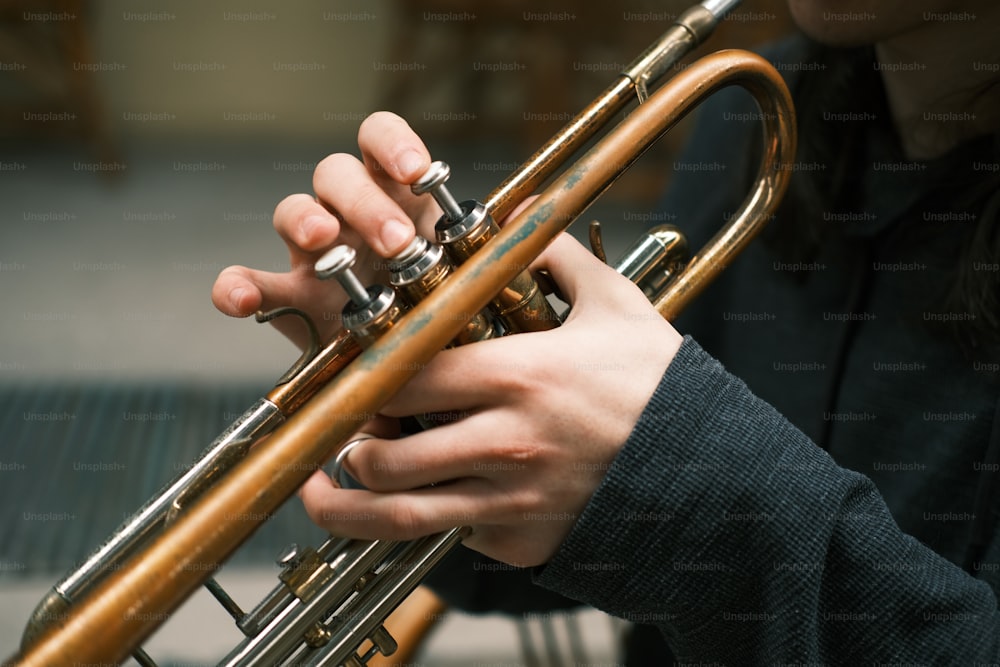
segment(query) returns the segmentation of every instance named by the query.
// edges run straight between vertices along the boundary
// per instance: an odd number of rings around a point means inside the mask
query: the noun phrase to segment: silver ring
[[[342,488],[349,488],[358,484],[349,474],[344,468],[343,463],[350,452],[356,447],[363,442],[370,439],[374,439],[375,436],[368,434],[361,434],[359,437],[345,444],[335,458],[331,466],[330,475],[333,480]]]

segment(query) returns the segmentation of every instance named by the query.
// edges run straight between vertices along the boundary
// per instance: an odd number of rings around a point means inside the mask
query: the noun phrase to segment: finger
[[[518,340],[518,335],[484,341],[440,352],[416,375],[382,407],[382,413],[396,417],[449,411],[470,412],[488,404],[509,403],[530,389],[531,378],[526,374],[530,369],[527,363],[520,361],[525,358],[525,340]],[[539,332],[531,337],[544,335],[548,332]]]
[[[359,128],[358,143],[365,163],[372,170],[380,184],[400,186],[401,191],[409,192],[408,186],[425,173],[431,162],[429,152],[421,139],[403,119],[396,115],[388,112],[376,112],[367,117]]]
[[[262,298],[261,290],[252,276],[254,270],[241,266],[229,266],[218,275],[212,289],[211,294],[213,305],[224,314],[234,317],[246,317],[261,308]]]
[[[363,434],[371,435],[377,438],[394,439],[400,436],[401,427],[399,420],[381,414],[377,414],[367,422],[360,427],[358,435]]]
[[[383,257],[389,257],[403,249],[414,237],[415,231],[413,223],[397,202],[374,181],[372,175],[358,159],[346,154],[335,154],[326,158],[318,165],[314,174],[313,187],[319,198],[340,215],[341,221],[355,230],[364,242]]]
[[[433,225],[441,215],[441,210],[431,195],[416,196],[412,192],[409,186],[426,173],[431,163],[431,156],[422,140],[403,119],[389,112],[375,112],[360,125],[358,139],[363,161],[375,180],[408,214],[417,227],[419,233],[428,238],[434,238]]]
[[[260,310],[266,311],[285,306],[293,306],[316,314],[333,313],[337,302],[337,295],[328,290],[324,284],[311,279],[303,272],[277,273],[253,269],[242,266],[229,266],[220,273],[212,289],[212,303],[223,313],[236,317],[246,317]]]
[[[531,265],[532,270],[546,270],[559,287],[562,293],[575,308],[588,300],[600,300],[605,303],[608,299],[621,298],[625,289],[629,295],[637,290],[630,288],[633,284],[599,259],[569,234],[563,233],[556,237],[553,241]]]
[[[524,473],[532,463],[535,446],[520,447],[508,436],[484,441],[481,433],[499,433],[498,412],[473,414],[466,419],[397,439],[370,439],[351,450],[345,462],[350,473],[370,490],[381,492],[398,492],[475,477],[492,477],[512,473]]]
[[[311,520],[334,535],[359,539],[378,539],[409,540],[447,530],[460,525],[471,525],[492,514],[484,483],[478,480],[463,480],[451,484],[401,493],[385,494],[364,490],[338,488],[328,478],[324,481],[321,476],[313,475],[300,490],[300,497]]]
[[[304,281],[295,273],[280,274],[256,270],[240,266],[231,266],[221,272],[212,288],[212,302],[221,312],[234,317],[245,317],[260,311],[267,311],[283,306],[295,306],[301,309],[302,301],[306,301],[314,314],[335,312],[334,304],[322,311],[318,306],[325,295],[317,294],[314,286],[307,284],[303,287]],[[288,317],[278,317],[270,323],[300,348],[304,349],[309,341],[309,333],[298,318]]]
[[[368,442],[370,439],[379,438],[393,439],[399,437],[400,429],[399,421],[382,415],[377,415],[368,421],[351,437],[340,451],[342,452],[346,445],[352,443]],[[316,479],[311,478],[304,484],[310,484],[322,486],[332,485],[339,489],[338,482],[323,470],[317,470],[313,475]],[[348,450],[348,455],[340,464],[347,468],[347,460],[352,450]],[[301,486],[297,493],[301,495]]]
[[[295,267],[305,264],[311,266],[322,253],[339,238],[342,228],[339,220],[310,195],[297,194],[286,197],[275,208],[273,219],[274,228],[287,245],[291,256],[291,265]]]
[[[498,225],[502,228],[509,222],[513,220],[532,203],[537,199],[538,195],[532,195],[527,197],[518,203],[512,211],[502,220],[498,221]]]
[[[335,481],[321,469],[317,469],[295,493],[304,501],[307,497],[312,498],[316,498],[325,497],[331,489],[340,488]]]

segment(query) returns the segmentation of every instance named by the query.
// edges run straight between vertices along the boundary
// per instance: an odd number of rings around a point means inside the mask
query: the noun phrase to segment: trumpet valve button
[[[458,220],[464,217],[465,213],[461,206],[444,185],[450,177],[450,168],[445,162],[435,161],[421,177],[411,185],[411,191],[418,195],[430,193],[441,208],[448,219],[452,221]]]
[[[335,278],[340,273],[353,267],[356,261],[356,251],[352,247],[345,245],[339,245],[332,248],[323,255],[319,259],[314,266],[315,271],[318,278],[323,279]]]
[[[419,195],[430,192],[446,183],[450,177],[450,168],[447,163],[440,161],[434,161],[420,178],[411,185],[411,190],[414,194]]]
[[[280,553],[276,560],[276,564],[281,567],[286,567],[295,565],[301,558],[301,551],[299,545],[293,542]]]
[[[353,303],[359,306],[363,306],[371,302],[371,298],[367,290],[351,269],[355,265],[357,254],[354,248],[346,245],[338,245],[326,252],[314,265],[315,274],[320,280],[336,279],[344,289]]]

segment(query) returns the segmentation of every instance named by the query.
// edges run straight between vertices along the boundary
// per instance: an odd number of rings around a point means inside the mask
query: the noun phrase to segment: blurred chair
[[[98,77],[88,67],[96,62],[89,33],[88,18],[92,5],[81,0],[0,0],[0,134],[20,138],[77,139],[85,142],[98,159],[111,162],[117,158],[117,150],[111,135],[98,88]]]
[[[403,115],[422,135],[460,141],[492,139],[513,147],[516,154],[526,158],[599,93],[695,0],[626,0],[620,3],[603,2],[581,3],[568,0],[518,0],[472,3],[455,0],[398,0],[393,7],[395,27],[384,71],[376,71],[382,90],[382,107]],[[696,51],[697,56],[724,47],[750,48],[786,35],[792,27],[784,0],[750,0],[718,28],[716,36]],[[650,193],[662,191],[665,176],[661,161],[645,159],[629,174],[615,190],[621,196],[651,198]],[[674,132],[652,149],[655,154],[666,155],[676,150],[683,140],[683,132]]]
[[[583,6],[562,0],[469,3],[458,0],[401,0],[395,7],[397,25],[387,63],[403,65],[399,71],[383,74],[383,106],[413,119],[425,131],[442,131],[442,124],[433,119],[453,117],[457,121],[446,126],[448,135],[461,135],[463,126],[480,136],[485,132],[512,134],[533,148],[562,124],[559,119],[577,112],[581,91],[597,92],[603,85],[582,85],[580,81],[594,77],[593,63],[614,60],[622,45],[621,21],[609,20],[611,14],[620,16],[621,9],[593,4]]]

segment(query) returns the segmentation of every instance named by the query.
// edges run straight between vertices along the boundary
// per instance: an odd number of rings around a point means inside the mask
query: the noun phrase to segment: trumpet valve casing
[[[441,245],[432,243],[423,237],[416,236],[412,242],[389,262],[390,282],[408,305],[414,306],[436,289],[454,271],[454,266]],[[455,346],[488,339],[496,336],[497,332],[492,320],[487,313],[481,311],[470,318],[467,324],[451,344]]]
[[[379,285],[365,287],[352,270],[356,260],[356,251],[349,246],[339,245],[329,250],[315,265],[316,276],[321,279],[336,279],[346,291],[350,299],[342,311],[343,325],[363,348],[367,348],[386,332],[393,327],[402,315],[404,310],[392,288]]]

